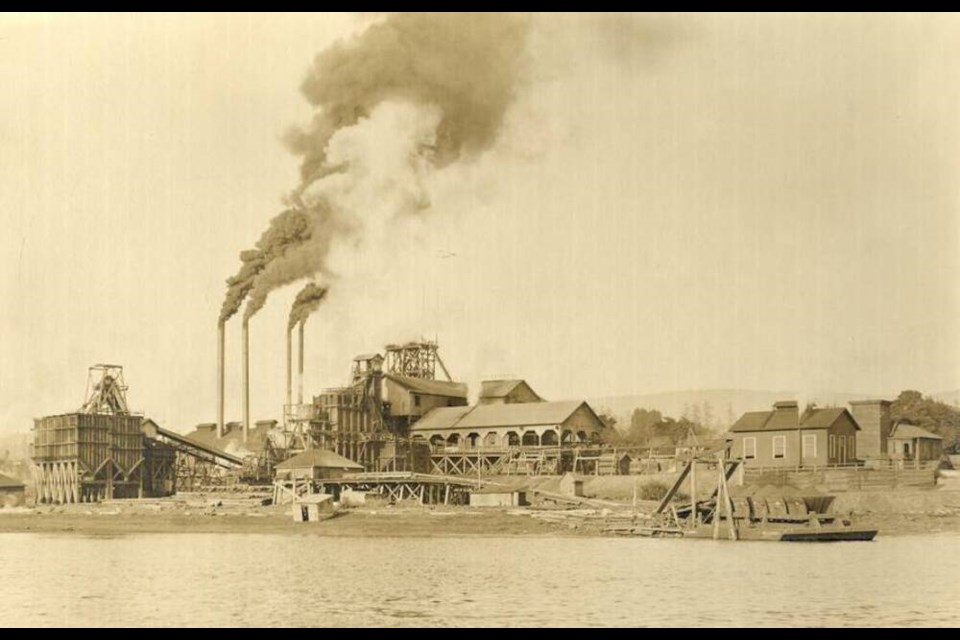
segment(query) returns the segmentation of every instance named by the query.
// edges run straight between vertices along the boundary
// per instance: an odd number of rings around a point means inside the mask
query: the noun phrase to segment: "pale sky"
[[[430,208],[418,222],[370,245],[386,257],[365,277],[343,283],[307,325],[307,393],[345,382],[352,355],[421,336],[439,339],[446,366],[475,392],[482,377],[520,376],[550,400],[714,388],[891,394],[908,387],[931,393],[960,388],[960,41],[957,15],[697,15],[537,17],[530,43],[531,66],[496,145],[477,159],[429,178]],[[3,15],[0,21],[0,433],[26,430],[33,416],[77,410],[83,399],[87,367],[98,362],[124,364],[131,406],[178,431],[215,418],[216,321],[227,278],[297,182],[297,161],[280,143],[283,132],[311,116],[298,88],[315,53],[378,18],[343,14],[261,15]],[[296,286],[275,294],[252,323],[253,417],[279,419],[284,395],[284,324]],[[227,419],[240,419],[239,322],[229,324]]]

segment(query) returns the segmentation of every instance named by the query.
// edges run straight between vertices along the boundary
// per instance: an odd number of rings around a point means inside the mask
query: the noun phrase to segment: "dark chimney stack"
[[[216,432],[218,438],[222,438],[224,434],[224,423],[225,418],[224,414],[225,404],[225,322],[218,322],[218,361],[217,384],[217,419]]]
[[[242,326],[242,377],[243,429],[243,442],[246,444],[250,427],[249,363],[249,326],[248,319],[244,318]]]
[[[298,329],[298,400],[298,404],[303,405],[303,394],[304,354],[304,327],[305,321],[300,321]]]

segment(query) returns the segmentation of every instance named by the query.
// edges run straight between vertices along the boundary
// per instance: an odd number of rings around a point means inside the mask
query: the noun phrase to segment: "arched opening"
[[[453,433],[447,438],[446,443],[447,447],[459,447],[461,442],[459,434]]]
[[[534,431],[528,431],[523,434],[521,442],[523,446],[540,446],[540,438]]]
[[[495,432],[490,432],[483,438],[483,445],[486,447],[497,447],[499,443],[499,435]]]
[[[481,440],[481,436],[477,433],[469,433],[466,437],[466,443],[467,448],[474,449],[478,448],[478,446]]]
[[[445,442],[443,436],[439,435],[433,435],[429,441],[432,447],[437,448],[442,448]]]
[[[578,432],[577,433],[577,437],[580,443],[587,443],[588,441],[588,437],[586,432],[584,431],[580,431]]]
[[[521,440],[519,436],[516,432],[511,431],[504,435],[504,445],[508,447],[515,447],[520,446]]]
[[[561,444],[573,444],[576,442],[576,438],[573,432],[569,430],[564,430],[561,437]]]
[[[558,437],[556,432],[552,430],[547,430],[541,435],[540,442],[541,446],[556,446],[558,443]]]

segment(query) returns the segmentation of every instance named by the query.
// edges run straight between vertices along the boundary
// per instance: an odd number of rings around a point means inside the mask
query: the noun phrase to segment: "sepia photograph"
[[[960,559],[960,13],[0,13],[0,628],[948,628],[958,625]]]

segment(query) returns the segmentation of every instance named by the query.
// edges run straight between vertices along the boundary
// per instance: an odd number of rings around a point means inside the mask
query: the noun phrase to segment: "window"
[[[852,434],[849,438],[848,454],[848,458],[852,460],[856,458],[856,436]]]
[[[774,436],[772,440],[773,459],[781,459],[785,458],[786,438],[785,436]]]
[[[756,437],[747,437],[743,439],[743,457],[748,460],[756,458]]]
[[[417,394],[413,394],[414,405],[417,407],[421,407],[421,399],[419,395]]]
[[[837,459],[836,435],[829,435],[828,443],[829,451],[829,459]]]
[[[802,457],[806,459],[809,458],[817,458],[817,438],[816,434],[804,434],[802,441]]]

